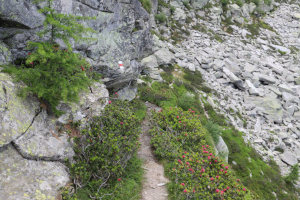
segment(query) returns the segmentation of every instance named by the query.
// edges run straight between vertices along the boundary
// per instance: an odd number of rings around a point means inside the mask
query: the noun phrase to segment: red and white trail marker
[[[118,64],[120,68],[120,70],[123,74],[124,73],[124,69],[123,62],[121,61],[119,61]]]

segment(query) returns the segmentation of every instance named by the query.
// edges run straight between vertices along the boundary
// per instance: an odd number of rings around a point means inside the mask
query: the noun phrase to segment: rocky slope
[[[189,17],[191,22],[186,28],[191,32],[181,44],[174,45],[167,42],[159,44],[174,53],[168,60],[174,59],[177,64],[192,71],[200,71],[210,87],[217,92],[218,96],[208,97],[209,102],[217,109],[231,120],[231,123],[245,134],[244,139],[249,142],[266,160],[274,159],[281,169],[283,174],[287,174],[289,167],[300,162],[300,145],[299,141],[300,135],[300,87],[299,83],[300,73],[300,32],[299,3],[273,3],[278,8],[261,19],[267,24],[254,28],[261,31],[257,33],[251,29],[251,25],[257,19],[250,17],[256,5],[245,4],[242,8],[235,4],[229,6],[229,10],[224,14],[222,9],[217,3],[212,5],[205,11],[198,11],[192,12],[176,1],[173,6],[182,11],[181,15],[183,25]],[[167,28],[163,25],[159,25],[157,31]],[[229,17],[233,21],[229,23],[224,23]],[[168,33],[164,32],[163,37],[168,38]],[[170,18],[179,18],[175,15]],[[156,63],[154,58],[151,63]],[[153,77],[158,73],[152,73]]]

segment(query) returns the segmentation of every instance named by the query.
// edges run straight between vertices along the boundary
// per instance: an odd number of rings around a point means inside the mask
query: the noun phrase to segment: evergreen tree
[[[42,7],[39,11],[45,15],[44,28],[41,32],[37,33],[43,41],[37,42],[29,42],[28,47],[31,51],[26,59],[26,66],[7,68],[6,71],[14,74],[17,80],[23,82],[28,86],[21,91],[24,96],[30,93],[34,94],[49,106],[48,110],[53,112],[57,115],[61,114],[56,108],[60,101],[71,102],[78,101],[78,94],[80,91],[88,88],[92,81],[86,73],[90,69],[88,62],[79,54],[73,52],[70,41],[72,39],[76,42],[79,40],[85,40],[89,38],[83,38],[83,34],[93,30],[85,27],[78,22],[81,20],[91,19],[88,17],[82,17],[59,13],[52,7],[52,0],[37,0],[34,2],[38,3],[46,1],[46,6]],[[56,43],[57,39],[62,40],[66,46],[65,50]],[[47,40],[44,38],[50,38]]]

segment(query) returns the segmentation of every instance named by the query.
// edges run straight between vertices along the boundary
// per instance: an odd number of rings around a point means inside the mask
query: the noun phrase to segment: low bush
[[[160,13],[155,15],[155,20],[159,23],[165,23],[167,20],[167,18],[165,14],[164,13]]]
[[[75,150],[74,162],[69,162],[68,165],[72,179],[74,184],[75,194],[65,193],[65,199],[71,198],[76,199],[79,194],[84,193],[81,191],[88,191],[89,196],[92,196],[96,198],[104,198],[111,195],[107,193],[117,182],[121,180],[129,161],[135,153],[139,145],[138,138],[140,133],[139,122],[140,122],[134,114],[129,103],[118,101],[114,101],[109,105],[107,106],[101,116],[93,118],[88,127],[81,132],[81,136],[74,139],[74,152]]]
[[[219,158],[214,156],[214,150],[211,146],[212,142],[208,134],[202,125],[198,115],[197,116],[193,110],[185,111],[179,108],[169,108],[153,114],[153,128],[150,132],[152,136],[151,143],[154,148],[154,153],[160,158],[166,161],[167,164],[165,165],[167,174],[172,181],[168,186],[170,194],[168,198],[177,200],[196,199],[242,199],[252,199],[252,195],[235,177],[227,165],[222,162]]]
[[[152,5],[151,1],[149,0],[139,0],[141,3],[144,9],[149,13],[151,13]]]

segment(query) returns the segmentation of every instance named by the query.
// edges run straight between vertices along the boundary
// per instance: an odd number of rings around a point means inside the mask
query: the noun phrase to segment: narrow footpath
[[[151,110],[158,108],[152,104],[146,102],[147,110],[147,114],[145,119],[142,124],[142,134],[140,140],[141,146],[138,152],[138,156],[143,160],[144,177],[142,193],[142,197],[141,200],[167,200],[168,195],[166,185],[168,183],[168,179],[164,175],[164,169],[162,165],[157,162],[152,152],[150,142],[150,136],[149,131],[151,128],[151,123],[149,119],[151,114]]]

